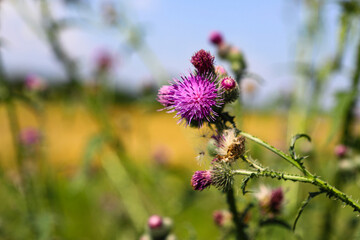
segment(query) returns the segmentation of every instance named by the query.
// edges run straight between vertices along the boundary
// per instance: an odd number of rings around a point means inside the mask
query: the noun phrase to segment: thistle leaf
[[[296,217],[293,225],[292,230],[295,231],[296,225],[301,215],[305,208],[309,203],[311,200],[312,199],[321,194],[325,192],[321,191],[318,191],[320,192],[310,192],[308,197],[302,202],[301,207],[300,207]]]
[[[289,149],[290,156],[295,160],[298,161],[300,161],[305,158],[299,158],[296,156],[295,149],[295,144],[297,140],[301,138],[306,138],[310,143],[311,141],[311,137],[306,134],[297,134],[292,138],[291,143]]]

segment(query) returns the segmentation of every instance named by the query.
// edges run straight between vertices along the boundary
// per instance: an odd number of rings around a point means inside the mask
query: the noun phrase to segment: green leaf
[[[292,229],[294,231],[295,231],[296,225],[301,215],[305,208],[309,203],[311,200],[312,199],[321,194],[325,192],[321,191],[318,191],[320,192],[310,192],[308,198],[303,201],[295,219]]]
[[[294,159],[294,160],[299,161],[303,160],[305,157],[299,157],[299,159],[296,155],[295,150],[295,144],[297,140],[301,138],[306,138],[310,143],[311,141],[311,137],[306,134],[297,134],[292,138],[291,143],[289,149],[290,156]]]

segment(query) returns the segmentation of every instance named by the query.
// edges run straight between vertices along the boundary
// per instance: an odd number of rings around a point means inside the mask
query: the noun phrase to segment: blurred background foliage
[[[165,113],[155,99],[159,86],[180,75],[167,63],[163,63],[147,41],[150,29],[133,12],[130,3],[124,1],[44,0],[7,0],[0,3],[1,60],[0,69],[0,189],[0,239],[138,239],[146,230],[147,219],[154,214],[170,217],[174,224],[173,231],[178,239],[221,239],[222,229],[213,222],[213,211],[226,208],[224,197],[215,189],[199,192],[193,191],[190,185],[191,173],[209,163],[200,163],[194,158],[206,149],[209,130],[185,128],[178,125],[171,115]],[[292,80],[279,89],[275,79],[271,79],[251,65],[255,60],[243,46],[237,46],[251,59],[247,74],[237,77],[241,84],[241,99],[230,108],[243,129],[283,150],[288,148],[290,137],[296,133],[306,133],[312,137],[312,143],[300,142],[298,151],[309,156],[306,163],[311,170],[355,198],[359,198],[360,139],[359,108],[360,48],[359,28],[360,3],[354,0],[346,1],[302,0],[284,4],[284,9],[300,15],[301,20],[291,31],[299,31],[291,40],[295,43],[285,70]],[[288,228],[294,220],[298,208],[312,187],[296,183],[266,180],[266,185],[283,188],[285,193],[285,207],[279,218],[283,224],[261,224],[263,217],[254,194],[241,195],[239,176],[236,197],[242,210],[251,203],[254,207],[249,215],[249,231],[253,231],[257,239],[355,239],[360,237],[359,218],[348,208],[340,208],[339,203],[320,196],[310,204],[300,219],[295,233]],[[162,52],[170,52],[176,64],[182,61],[183,72],[190,67],[188,60],[193,52],[208,47],[215,53],[215,49],[206,42],[208,36],[196,35],[195,26],[189,30],[186,42],[182,42],[173,53],[159,40],[163,47]],[[48,59],[26,38],[20,40],[22,45],[13,44],[6,31],[16,26],[15,21],[21,21],[28,31],[38,38],[47,52]],[[273,155],[248,142],[247,149],[255,158],[277,169],[288,168]],[[99,38],[109,43],[108,36],[117,38],[110,48],[98,47],[91,53],[76,52],[87,38]],[[227,30],[225,36],[238,36],[235,18],[224,25],[208,23],[201,32],[208,29]],[[74,29],[85,32],[83,38],[66,40],[66,35]],[[200,12],[189,18],[186,12],[180,21],[197,23],[202,16]],[[240,17],[242,24],[249,25],[248,31],[268,31],[260,28],[251,29],[251,21]],[[346,154],[339,156],[333,152],[340,145],[346,147]],[[252,181],[250,187],[255,193],[263,180]],[[139,3],[166,5],[163,1],[135,1]],[[216,10],[219,18],[228,12],[226,3],[223,9]],[[248,6],[256,18],[267,18]],[[28,69],[22,65],[25,58],[34,69]],[[216,62],[231,70],[231,66],[220,60]],[[328,12],[337,20],[328,23]],[[189,7],[197,8],[199,3],[189,3]],[[135,55],[137,59],[133,65],[128,64]],[[200,0],[202,5],[217,6]],[[181,30],[174,27],[169,35]],[[25,49],[32,49],[30,57]],[[190,55],[183,57],[190,48]],[[266,3],[270,10],[272,3]]]

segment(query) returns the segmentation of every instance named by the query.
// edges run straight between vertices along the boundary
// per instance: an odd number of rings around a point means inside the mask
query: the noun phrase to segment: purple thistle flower
[[[271,192],[270,204],[270,208],[272,211],[272,212],[276,213],[280,212],[282,205],[283,205],[284,195],[283,191],[281,187],[279,187]]]
[[[201,127],[204,120],[210,122],[215,120],[218,114],[214,111],[213,107],[219,107],[222,103],[221,95],[218,91],[216,84],[203,76],[199,75],[195,76],[191,75],[181,77],[182,81],[175,79],[172,85],[172,91],[168,95],[164,95],[167,102],[170,105],[166,108],[171,111],[177,111],[176,116],[180,116],[182,118],[178,121],[181,122],[185,119],[188,126],[191,123],[198,123],[198,126]]]
[[[158,99],[157,97],[158,102],[162,104],[164,107],[168,107],[174,104],[173,103],[172,97],[174,93],[174,91],[173,86],[165,85],[161,87],[158,92]]]
[[[213,31],[212,33],[211,31],[209,38],[210,42],[216,45],[219,45],[223,43],[223,37],[221,33],[217,31]]]
[[[346,156],[347,150],[348,150],[346,146],[342,144],[338,145],[335,148],[335,153],[338,158],[342,158]]]
[[[157,215],[152,215],[148,220],[148,225],[150,229],[155,229],[159,228],[163,225],[163,221],[161,217]]]
[[[215,57],[210,54],[210,52],[206,52],[205,50],[201,49],[192,56],[191,61],[191,62],[193,65],[197,70],[199,74],[203,74],[213,72],[214,70],[214,61]]]
[[[201,191],[208,187],[212,184],[212,179],[211,172],[207,170],[208,171],[196,171],[193,175],[191,180],[191,184],[194,190],[197,190]]]
[[[37,129],[33,128],[26,128],[20,132],[19,139],[20,143],[25,146],[31,146],[36,144],[40,142],[41,138],[41,134],[40,133]]]

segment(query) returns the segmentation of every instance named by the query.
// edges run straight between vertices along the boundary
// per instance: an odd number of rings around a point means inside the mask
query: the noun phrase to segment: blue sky
[[[143,29],[146,43],[154,53],[169,76],[177,76],[183,73],[187,73],[191,67],[189,60],[192,54],[199,49],[206,49],[215,54],[216,50],[208,41],[208,35],[213,30],[218,30],[223,33],[227,41],[239,47],[244,53],[249,64],[249,70],[262,76],[267,81],[261,88],[259,95],[267,97],[272,93],[286,91],[292,86],[295,78],[291,70],[292,64],[295,60],[297,42],[300,32],[304,9],[301,2],[297,1],[282,0],[266,1],[262,0],[244,1],[184,0],[180,1],[158,0],[136,0],[128,1],[122,0],[120,8],[132,22],[138,24]],[[113,29],[108,29],[98,23],[98,17],[86,17],[92,23],[68,30],[62,35],[62,42],[69,53],[79,61],[83,74],[90,78],[96,52],[100,49],[107,49],[119,58],[115,69],[116,84],[134,89],[138,88],[151,78],[156,78],[136,52],[129,52],[121,32]],[[27,21],[31,24],[25,24],[23,18],[18,17],[22,7],[16,8],[11,4],[4,3],[1,33],[5,38],[4,60],[7,68],[10,72],[19,71],[39,73],[50,72],[62,76],[62,69],[56,61],[44,40],[37,31],[38,15],[36,11],[36,5],[30,3],[25,11],[33,21]],[[325,41],[320,47],[319,52],[326,54],[327,48],[334,44],[329,36],[334,34],[337,17],[337,8],[330,5],[327,9],[326,25],[329,35],[324,35]],[[53,1],[53,10],[57,16],[77,16],[75,9],[66,10],[57,1]],[[94,9],[99,9],[98,4],[105,1],[92,1]],[[91,10],[87,10],[84,15],[91,15]],[[216,64],[224,64],[217,59]]]

